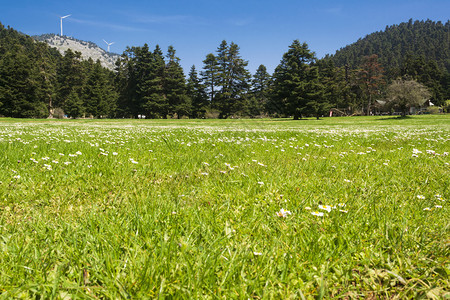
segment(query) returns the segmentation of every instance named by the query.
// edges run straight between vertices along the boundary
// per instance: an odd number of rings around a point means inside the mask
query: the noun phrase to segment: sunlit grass
[[[379,117],[351,118],[328,118],[321,120],[129,120],[21,121],[10,119],[0,121],[0,222],[1,226],[0,287],[4,298],[36,297],[131,298],[170,296],[180,298],[351,298],[376,296],[383,297],[448,297],[449,249],[449,220],[448,208],[450,173],[450,118],[446,116],[415,116],[407,119]]]

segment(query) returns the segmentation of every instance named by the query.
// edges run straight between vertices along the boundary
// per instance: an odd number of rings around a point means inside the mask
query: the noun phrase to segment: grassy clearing
[[[145,297],[270,299],[275,298],[368,298],[373,296],[406,298],[421,297],[449,298],[450,231],[448,209],[450,173],[450,116],[416,116],[405,119],[372,117],[293,121],[287,120],[107,120],[45,121],[0,119],[0,215],[0,295],[4,298],[140,298]]]

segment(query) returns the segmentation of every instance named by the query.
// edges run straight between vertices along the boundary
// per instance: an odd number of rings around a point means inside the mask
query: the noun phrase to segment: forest
[[[247,70],[248,62],[240,55],[240,47],[233,42],[224,41],[204,59],[200,67],[192,66],[186,75],[172,45],[165,52],[157,45],[130,46],[126,49],[117,61],[115,70],[109,70],[101,66],[100,61],[82,60],[81,53],[68,50],[63,56],[55,49],[0,23],[0,116],[20,118],[82,118],[230,118],[291,117],[295,119],[326,116],[332,110],[342,115],[356,115],[392,112],[394,108],[380,106],[389,95],[390,86],[402,80],[419,84],[426,89],[429,100],[437,107],[448,105],[450,97],[450,53],[449,42],[450,22],[411,21],[387,27],[384,31],[372,33],[354,43],[320,59],[314,53],[305,42],[295,40],[287,48],[273,74],[269,74],[265,66],[261,64],[253,75]]]

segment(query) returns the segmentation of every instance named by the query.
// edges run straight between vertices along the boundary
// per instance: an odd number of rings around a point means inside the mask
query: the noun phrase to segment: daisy
[[[321,217],[325,214],[324,213],[315,211],[310,214]]]
[[[319,207],[318,205],[319,209],[326,210],[328,212],[330,212],[332,207],[328,205],[319,205]]]
[[[278,213],[277,211],[277,216],[285,218],[286,217],[288,216],[286,215],[290,215],[293,214],[289,211],[286,211],[282,208]]]

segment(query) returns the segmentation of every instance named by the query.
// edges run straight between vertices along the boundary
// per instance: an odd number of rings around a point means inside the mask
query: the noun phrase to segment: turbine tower
[[[107,52],[110,52],[110,45],[114,44],[114,42],[109,43],[105,40],[103,39],[104,42],[108,45],[107,50]]]
[[[63,35],[63,21],[62,21],[63,19],[68,17],[71,16],[70,14],[62,17],[60,17],[61,34],[61,38]]]

